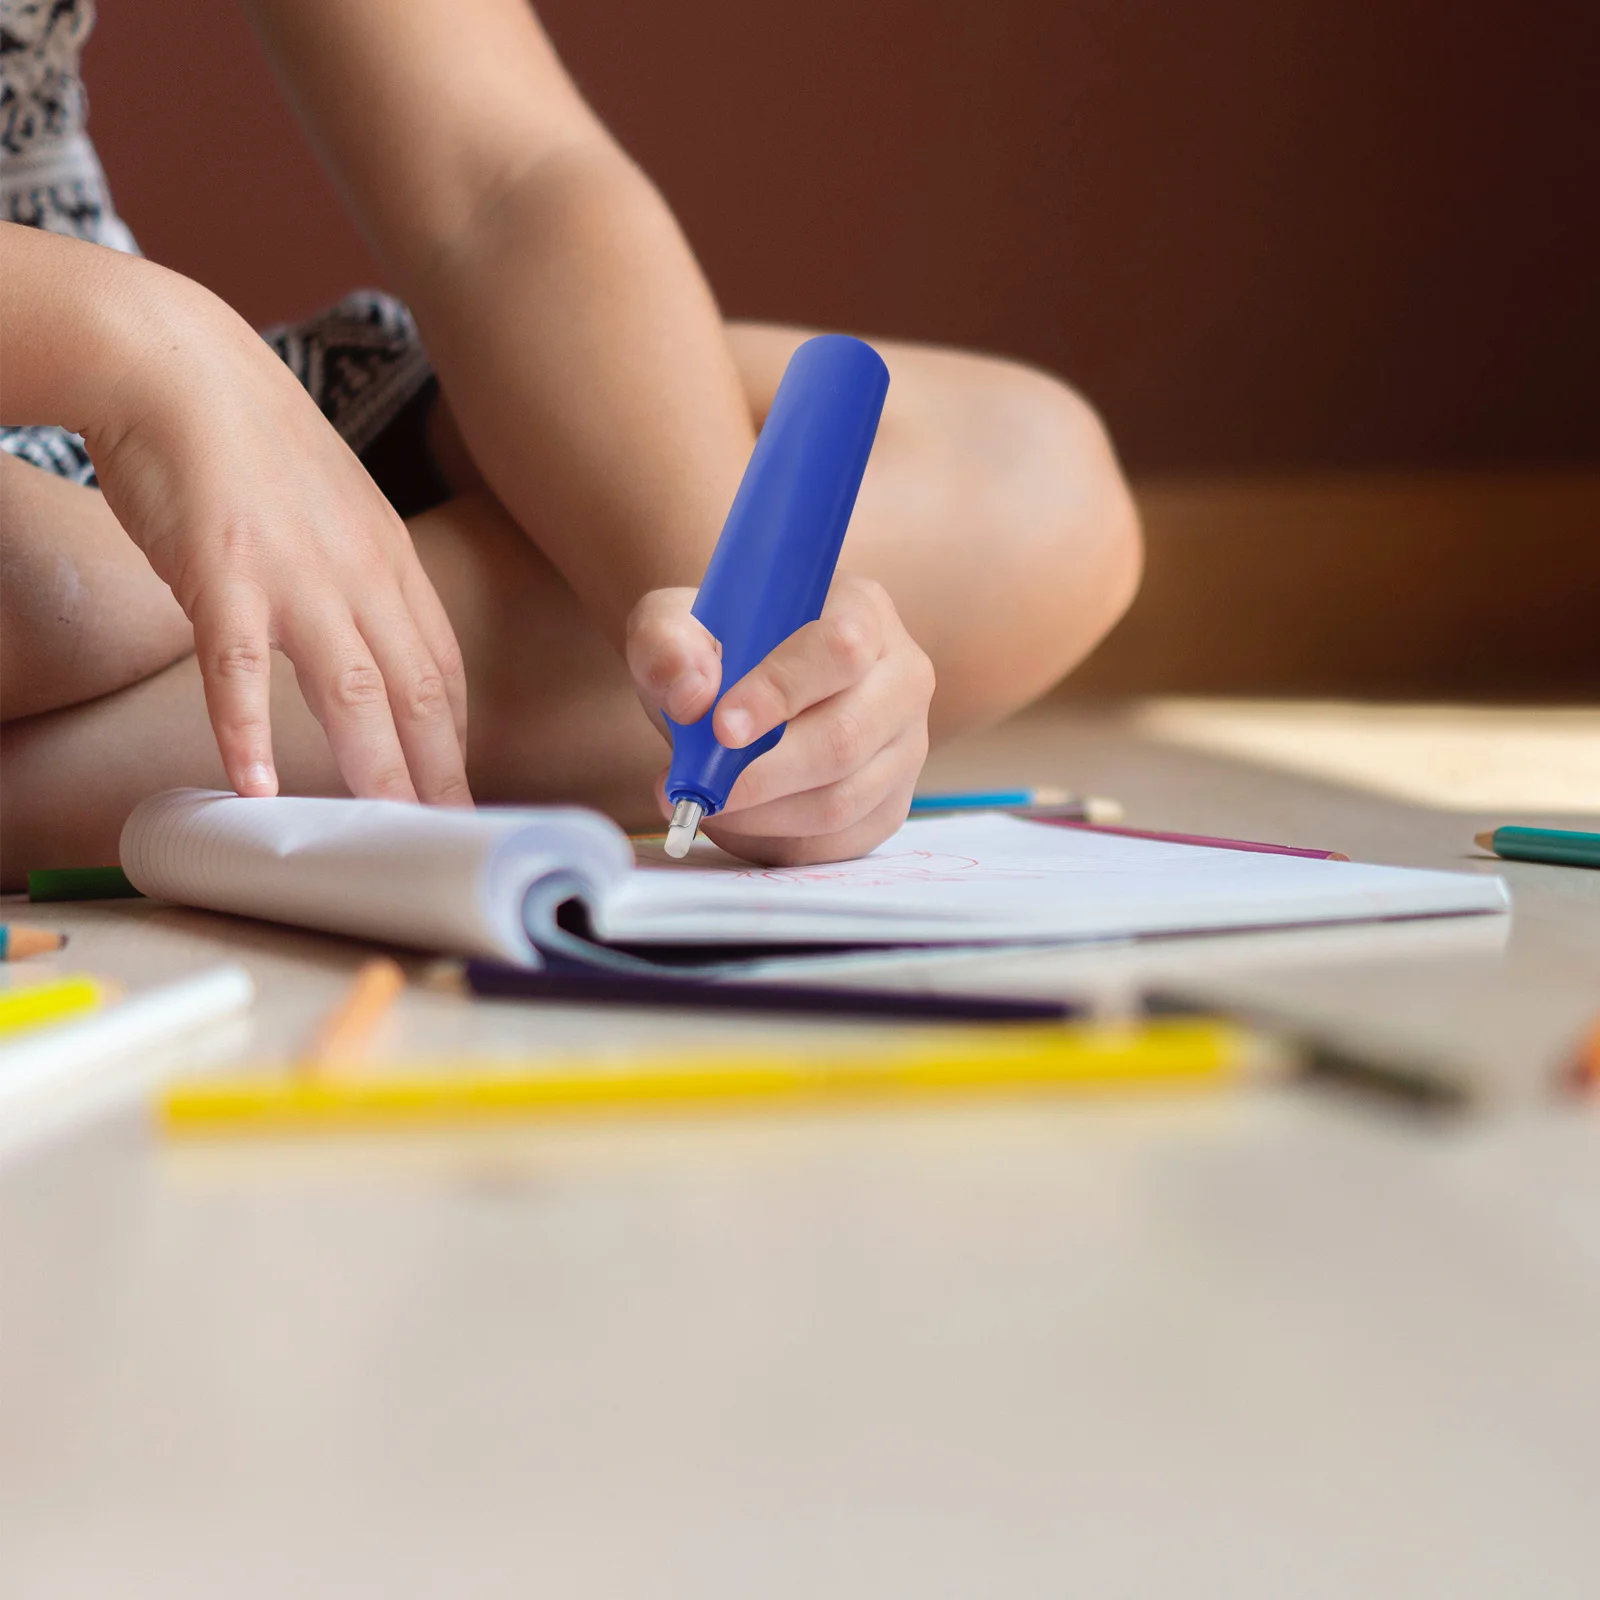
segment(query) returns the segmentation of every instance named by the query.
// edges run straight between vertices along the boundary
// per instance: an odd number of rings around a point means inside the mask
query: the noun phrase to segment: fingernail
[[[266,763],[256,762],[247,766],[243,775],[244,786],[248,789],[264,788],[276,789],[276,781],[274,771]]]
[[[731,711],[725,711],[722,716],[723,728],[727,741],[735,748],[741,747],[749,742],[753,725],[752,718],[748,712],[736,709]]]

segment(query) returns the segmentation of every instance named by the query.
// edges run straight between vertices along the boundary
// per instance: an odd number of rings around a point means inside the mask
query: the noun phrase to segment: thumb
[[[640,599],[627,623],[626,660],[640,695],[647,706],[682,724],[698,720],[714,703],[721,679],[720,645],[690,611],[697,591],[687,588],[655,590]]]

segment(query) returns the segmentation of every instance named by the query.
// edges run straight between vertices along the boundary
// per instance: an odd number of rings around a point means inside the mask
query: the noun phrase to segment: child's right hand
[[[304,697],[322,725],[346,784],[356,796],[470,805],[465,767],[466,687],[460,651],[442,605],[418,562],[405,526],[351,451],[267,345],[219,299],[174,273],[145,280],[135,338],[119,344],[130,356],[110,378],[85,438],[107,503],[177,599],[191,623],[211,721],[229,780],[242,796],[277,792],[270,723],[270,649],[279,649],[292,661]]]
[[[841,571],[835,576],[820,618],[800,628],[717,699],[721,686],[720,646],[691,611],[696,591],[684,588],[654,590],[639,601],[630,617],[627,655],[641,699],[653,715],[690,723],[715,705],[714,736],[728,749],[744,748],[781,723],[787,727],[779,745],[753,761],[735,783],[723,810],[702,826],[717,845],[748,860],[785,866],[849,859],[870,852],[903,824],[928,747],[928,712],[935,684],[931,661],[907,632],[888,593],[875,582]],[[657,786],[663,817],[671,816],[663,772]]]

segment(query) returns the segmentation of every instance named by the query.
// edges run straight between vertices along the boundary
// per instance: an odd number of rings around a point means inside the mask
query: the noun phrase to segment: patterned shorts
[[[94,0],[0,0],[0,218],[137,256],[137,241],[114,207],[105,174],[86,129],[87,108],[79,55],[94,25]],[[409,310],[388,295],[369,290],[356,292],[304,324],[268,329],[264,336],[404,516],[446,499],[449,491],[425,447],[425,423],[437,386]],[[0,449],[78,484],[97,488],[95,470],[81,438],[58,427],[0,427]]]
[[[402,516],[414,515],[449,498],[450,490],[427,449],[424,426],[438,386],[409,310],[394,298],[376,290],[359,290],[303,323],[266,329],[263,335],[349,445]],[[95,472],[81,437],[58,427],[0,427],[0,448],[43,469],[85,486],[97,487]]]

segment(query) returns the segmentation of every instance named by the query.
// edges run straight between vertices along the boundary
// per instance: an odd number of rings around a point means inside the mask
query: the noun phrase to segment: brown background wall
[[[1101,405],[1136,473],[1600,461],[1599,239],[1593,215],[1600,186],[1600,5],[1588,0],[808,0],[549,0],[540,11],[586,92],[675,204],[728,311],[980,346],[1028,358],[1069,375]],[[304,311],[375,273],[281,106],[238,14],[219,0],[106,0],[88,59],[95,133],[124,211],[149,253],[209,283],[257,322]]]

